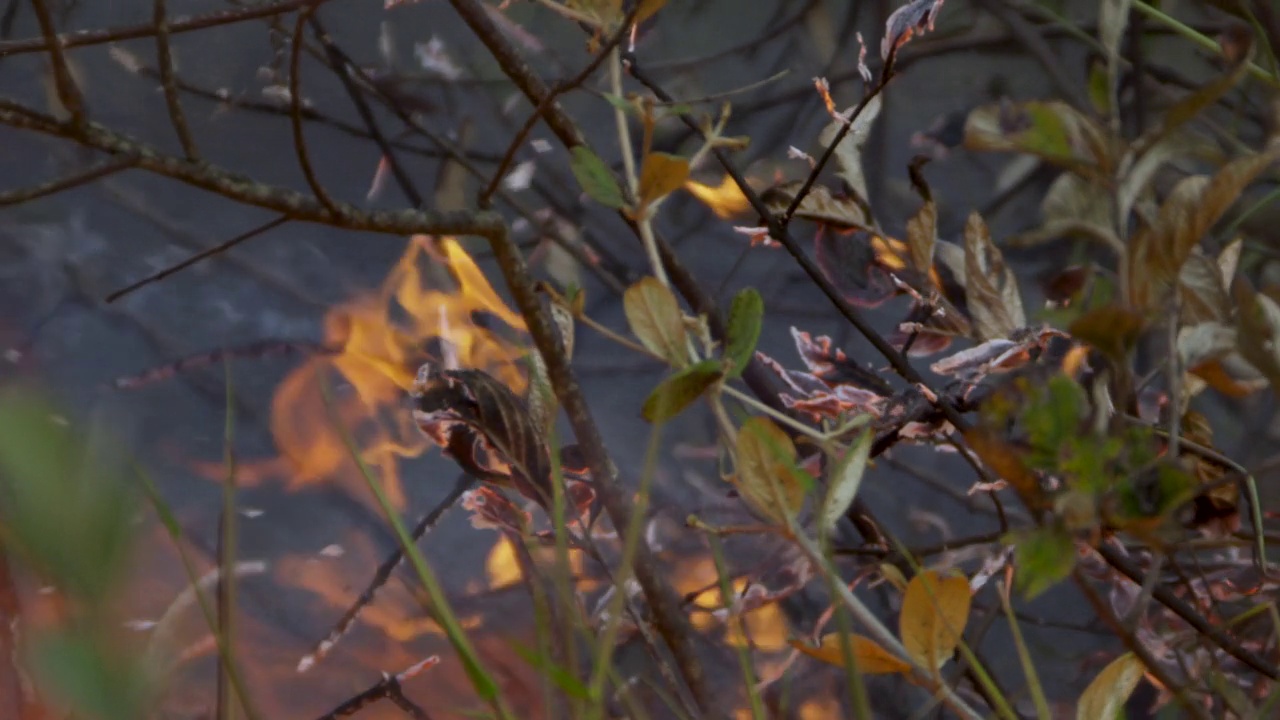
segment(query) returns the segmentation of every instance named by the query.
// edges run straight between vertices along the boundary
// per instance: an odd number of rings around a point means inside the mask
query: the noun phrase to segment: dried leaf
[[[684,367],[688,362],[687,335],[680,306],[671,291],[655,278],[650,276],[641,279],[624,292],[624,311],[632,331],[646,348],[677,367]]]
[[[619,209],[626,205],[625,197],[613,174],[600,157],[584,144],[571,148],[571,170],[586,194],[593,199],[607,207]]]
[[[889,55],[917,36],[933,30],[937,15],[940,10],[944,0],[911,0],[890,15],[886,21],[886,29],[881,48],[882,59],[888,59]]]
[[[746,288],[739,292],[734,298],[729,314],[726,335],[725,357],[733,361],[734,365],[729,374],[732,378],[740,375],[752,358],[761,333],[764,309],[763,300],[759,292],[753,288]]]
[[[962,576],[941,577],[936,571],[919,572],[907,585],[899,620],[899,632],[902,643],[911,657],[926,668],[938,669],[949,660],[959,643],[969,616],[971,597],[968,580]]]
[[[1107,305],[1087,312],[1075,320],[1069,327],[1068,332],[1074,337],[1091,345],[1114,360],[1123,361],[1134,346],[1145,324],[1142,316],[1126,308],[1114,305]]]
[[[1120,44],[1127,26],[1132,0],[1102,0],[1099,12],[1099,38],[1103,47],[1107,64],[1107,92],[1108,108],[1112,105],[1111,101],[1112,95],[1116,92],[1120,57]]]
[[[764,516],[784,525],[799,512],[804,503],[805,487],[798,474],[795,448],[790,437],[766,417],[749,417],[739,431],[736,445],[737,489],[753,508]]]
[[[908,270],[904,257],[896,252],[892,241],[862,230],[840,233],[823,229],[816,239],[815,253],[817,264],[827,278],[849,302],[861,307],[876,307],[901,293],[901,289],[889,274]]]
[[[1001,253],[992,241],[987,225],[978,213],[974,212],[970,215],[965,232],[965,277],[966,299],[976,338],[982,341],[1007,337],[1027,324],[1016,279],[1011,268],[1005,266]]]
[[[999,437],[997,433],[982,427],[974,427],[964,433],[966,443],[982,462],[1000,478],[1008,482],[1028,506],[1034,509],[1044,506],[1044,494],[1037,476],[1028,466],[1015,448]]]
[[[862,152],[882,107],[881,95],[876,95],[852,121],[852,126],[835,149],[834,158],[838,169],[836,174],[844,181],[851,194],[865,206],[869,201],[865,177],[862,165]],[[824,150],[830,145],[846,122],[842,120],[834,120],[826,126],[819,136],[818,141]],[[855,108],[850,108],[840,117],[844,117]]]
[[[927,275],[932,268],[932,261],[934,250],[937,240],[937,205],[931,200],[927,200],[907,223],[905,232],[910,253],[912,267],[918,272]]]
[[[1280,156],[1280,144],[1262,153],[1239,159],[1227,164],[1212,177],[1194,176],[1183,179],[1166,199],[1153,223],[1139,231],[1132,241],[1127,264],[1131,305],[1138,308],[1150,308],[1161,299],[1197,245],[1230,208],[1248,185]]]
[[[660,152],[650,152],[642,161],[639,183],[639,202],[641,207],[647,207],[683,186],[688,178],[690,170],[688,158]]]
[[[1073,173],[1065,172],[1059,175],[1050,186],[1041,204],[1042,223],[1040,227],[1021,233],[1007,240],[1006,247],[1029,247],[1068,236],[1078,236],[1088,239],[1099,240],[1114,250],[1121,251],[1123,246],[1113,231],[1114,195],[1106,185],[1093,182]]]
[[[793,217],[843,228],[867,229],[871,225],[869,213],[858,197],[835,197],[826,186],[813,185],[795,212]],[[761,200],[772,214],[781,214],[788,208],[803,185],[803,181],[791,181],[774,186],[761,194]]]
[[[1273,390],[1280,394],[1280,304],[1266,295],[1255,292],[1248,282],[1242,278],[1235,283],[1235,296],[1239,311],[1239,352],[1246,360],[1271,381]]]
[[[545,442],[524,404],[511,390],[488,374],[478,370],[442,370],[433,372],[429,365],[423,365],[413,388],[414,404],[413,416],[420,430],[465,470],[481,480],[514,487],[527,497],[544,504],[550,497],[550,459]]]
[[[1141,660],[1131,653],[1125,653],[1111,662],[1098,674],[1081,695],[1076,714],[1077,720],[1094,720],[1120,717],[1123,713],[1123,707],[1145,673]]]
[[[1194,367],[1222,357],[1235,350],[1237,344],[1236,329],[1218,322],[1210,321],[1180,328],[1177,337],[1177,347],[1182,367]]]
[[[861,635],[854,634],[849,637],[851,644],[850,650],[858,672],[869,674],[909,674],[912,670],[910,664],[890,653],[872,639]],[[841,645],[841,635],[833,632],[823,636],[819,647],[812,647],[797,640],[791,641],[792,647],[823,662],[840,667],[845,667],[845,657]]]
[[[642,417],[651,422],[660,422],[668,420],[676,416],[701,396],[718,381],[723,377],[723,369],[720,361],[708,359],[685,368],[666,378],[647,398],[642,408]]]
[[[858,437],[845,451],[832,470],[827,493],[822,507],[821,528],[829,533],[843,516],[856,497],[866,470],[873,437],[872,432],[864,431]]]

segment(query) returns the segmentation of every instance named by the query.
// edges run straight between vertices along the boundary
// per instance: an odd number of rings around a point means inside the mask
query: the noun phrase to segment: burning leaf
[[[1141,660],[1131,653],[1125,653],[1108,664],[1092,681],[1080,697],[1076,715],[1077,720],[1093,720],[1120,717],[1126,702],[1146,672]]]
[[[899,619],[899,634],[907,653],[919,664],[931,669],[938,669],[950,659],[960,641],[969,615],[971,596],[968,580],[962,576],[941,577],[936,571],[924,571],[913,577],[907,586]]]
[[[550,498],[550,460],[547,448],[522,401],[504,385],[480,370],[445,370],[433,372],[428,364],[421,368],[413,393],[415,401],[413,416],[422,432],[465,470],[479,479],[500,485],[513,487],[530,499],[543,504]]]
[[[726,174],[719,184],[715,186],[707,185],[691,179],[685,182],[684,186],[687,191],[710,208],[717,216],[723,219],[729,218],[748,209],[750,205],[742,190],[732,178]]]
[[[911,665],[890,653],[872,639],[861,635],[854,634],[848,637],[851,642],[850,650],[856,667],[859,672],[869,674],[907,674],[911,672]],[[842,634],[830,633],[823,636],[818,647],[811,647],[797,640],[791,642],[792,647],[823,662],[840,667],[845,667],[845,658],[842,646]]]
[[[1227,164],[1212,177],[1194,176],[1182,179],[1164,202],[1154,222],[1138,232],[1129,246],[1128,269],[1130,303],[1136,308],[1151,308],[1160,301],[1189,258],[1193,249],[1231,207],[1250,183],[1280,157],[1280,143],[1265,152],[1239,159]]]
[[[673,418],[701,396],[723,377],[724,371],[721,363],[714,359],[707,359],[678,371],[664,380],[647,398],[642,408],[642,417],[651,422],[661,422]]]
[[[845,183],[852,196],[860,200],[863,207],[868,203],[868,195],[862,163],[862,152],[882,106],[881,95],[876,95],[851,122],[847,117],[855,108],[847,110],[826,126],[819,137],[818,142],[824,148],[830,145],[845,124],[852,122],[852,126],[835,149],[834,159],[838,168],[837,174]]]
[[[871,431],[863,431],[858,437],[845,451],[833,468],[827,494],[823,503],[821,527],[828,532],[834,529],[856,497],[866,470],[873,437]]]
[[[646,208],[683,186],[688,178],[690,167],[687,158],[660,152],[651,152],[643,158],[639,181],[639,203],[642,208]]]
[[[734,377],[740,375],[754,354],[755,348],[761,333],[764,307],[762,298],[759,292],[753,288],[746,288],[735,296],[730,310],[726,335],[725,357],[733,361],[734,368],[729,374]]]
[[[796,467],[796,452],[791,438],[770,420],[763,417],[750,417],[738,433],[736,450],[737,472],[737,487],[740,493],[757,512],[785,526],[803,506],[805,495],[805,486]]]
[[[945,0],[911,0],[890,15],[886,22],[886,30],[881,47],[882,59],[886,59],[914,37],[933,30],[937,15]]]
[[[1007,337],[1027,324],[1016,280],[1012,270],[1004,264],[1001,253],[992,241],[987,225],[977,212],[970,215],[965,232],[965,279],[966,299],[975,334],[980,341]]]
[[[572,147],[571,169],[575,177],[588,196],[607,207],[620,209],[626,205],[625,197],[613,174],[597,154],[585,145]]]
[[[670,290],[654,277],[648,276],[633,284],[624,294],[624,310],[632,331],[647,349],[677,367],[682,367],[688,364],[687,334],[679,304]]]

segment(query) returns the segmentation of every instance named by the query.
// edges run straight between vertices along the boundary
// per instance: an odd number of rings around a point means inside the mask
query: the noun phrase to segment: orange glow
[[[523,572],[516,554],[516,548],[509,537],[503,534],[491,549],[485,561],[486,576],[489,589],[495,590],[515,585],[523,581]],[[554,565],[556,550],[553,546],[531,548],[531,558],[540,566],[550,567]],[[569,571],[574,578],[582,575],[584,563],[583,551],[572,548],[567,551]],[[577,583],[577,588],[581,591],[588,591],[595,587],[596,583],[584,580]]]
[[[486,370],[520,394],[526,386],[519,336],[526,330],[522,318],[502,301],[473,260],[455,239],[415,236],[380,288],[331,309],[325,318],[325,346],[338,348],[337,353],[314,356],[283,379],[272,400],[270,427],[280,458],[240,468],[238,479],[247,485],[267,477],[286,477],[290,489],[321,482],[348,483],[358,497],[364,497],[363,484],[347,448],[329,417],[336,416],[358,444],[362,456],[398,508],[405,504],[398,468],[400,459],[420,456],[430,448],[405,408],[405,398],[422,363]],[[321,378],[333,387],[333,411],[327,410],[320,390]],[[480,327],[472,315],[484,312],[491,327]],[[428,273],[430,264],[449,270]],[[456,288],[443,288],[451,275]]]
[[[686,181],[684,188],[711,209],[718,217],[727,219],[748,209],[749,205],[748,200],[732,178],[726,175],[717,186],[706,185],[693,180]]]

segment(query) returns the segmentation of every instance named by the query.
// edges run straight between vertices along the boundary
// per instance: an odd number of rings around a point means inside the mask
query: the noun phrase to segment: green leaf
[[[858,437],[845,451],[832,470],[828,491],[822,506],[821,528],[828,533],[844,515],[856,496],[866,469],[873,438],[871,431],[863,431]]]
[[[687,158],[660,152],[651,152],[643,158],[639,181],[639,202],[642,207],[649,206],[683,186],[690,174],[690,164]]]
[[[647,398],[642,409],[642,417],[651,422],[662,422],[675,417],[723,377],[723,367],[718,360],[708,359],[681,370],[665,379]]]
[[[514,652],[532,667],[541,672],[568,696],[580,700],[587,701],[591,699],[591,691],[575,674],[552,661],[550,657],[534,649],[512,641],[511,646]]]
[[[651,276],[640,279],[624,292],[624,311],[632,331],[647,349],[677,367],[684,367],[688,362],[687,333],[679,304],[670,290],[655,278]]]
[[[1133,653],[1125,653],[1110,663],[1098,674],[1081,695],[1077,708],[1076,720],[1111,720],[1123,717],[1123,707],[1144,675],[1144,665]]]
[[[726,338],[725,356],[733,361],[734,365],[730,373],[731,378],[740,375],[752,358],[761,333],[764,308],[762,296],[755,288],[745,288],[734,297],[729,314]]]
[[[1054,164],[1086,174],[1093,174],[1107,163],[1107,145],[1104,132],[1093,120],[1061,101],[1032,101],[1018,104],[1000,103],[982,106],[972,111],[966,121],[963,144],[969,149],[1000,152],[1018,152],[1036,155]]]
[[[756,416],[747,419],[737,436],[736,454],[737,468],[736,485],[739,492],[760,514],[784,525],[797,514],[804,504],[806,485],[796,465],[796,451],[791,438],[768,418]]]
[[[1014,536],[1016,575],[1016,584],[1027,599],[1032,599],[1068,576],[1074,568],[1077,557],[1074,540],[1064,527],[1048,525],[1029,531],[1018,533]]]
[[[61,629],[36,633],[30,640],[30,668],[44,696],[52,699],[76,716],[114,720],[133,720],[148,715],[144,710],[145,686],[139,666],[126,661],[111,648],[109,641],[84,627],[73,629]]]
[[[571,149],[571,170],[586,194],[601,204],[614,209],[620,209],[626,205],[625,197],[613,174],[601,159],[586,145],[578,145]]]

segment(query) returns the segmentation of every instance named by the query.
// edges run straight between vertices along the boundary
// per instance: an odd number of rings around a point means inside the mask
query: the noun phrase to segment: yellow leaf
[[[911,670],[911,665],[890,653],[869,637],[854,634],[851,638],[852,644],[851,651],[858,671],[867,674],[908,674]],[[839,633],[829,633],[822,637],[820,646],[814,647],[792,640],[792,647],[810,656],[827,663],[840,667],[844,667],[844,657]]]
[[[659,152],[650,152],[643,160],[639,185],[640,206],[646,207],[681,187],[689,177],[689,162],[687,158]]]
[[[748,209],[749,203],[741,189],[730,176],[726,175],[717,186],[708,185],[692,180],[686,181],[684,185],[685,189],[706,205],[720,218],[727,219]]]
[[[800,510],[804,501],[805,489],[795,471],[795,447],[790,437],[766,417],[750,417],[740,430],[737,440],[737,490],[762,515],[784,524]]]
[[[638,25],[642,23],[655,14],[666,4],[667,0],[640,0],[640,4],[635,17],[634,23]]]
[[[1139,659],[1131,653],[1127,653],[1115,659],[1097,675],[1081,695],[1076,714],[1077,720],[1086,720],[1109,719],[1117,717],[1122,707],[1134,690],[1145,672],[1144,667]]]
[[[968,580],[961,576],[941,577],[934,571],[925,571],[918,574],[908,583],[899,620],[899,634],[908,654],[925,668],[939,669],[952,655],[960,640],[969,615],[971,598]]]

